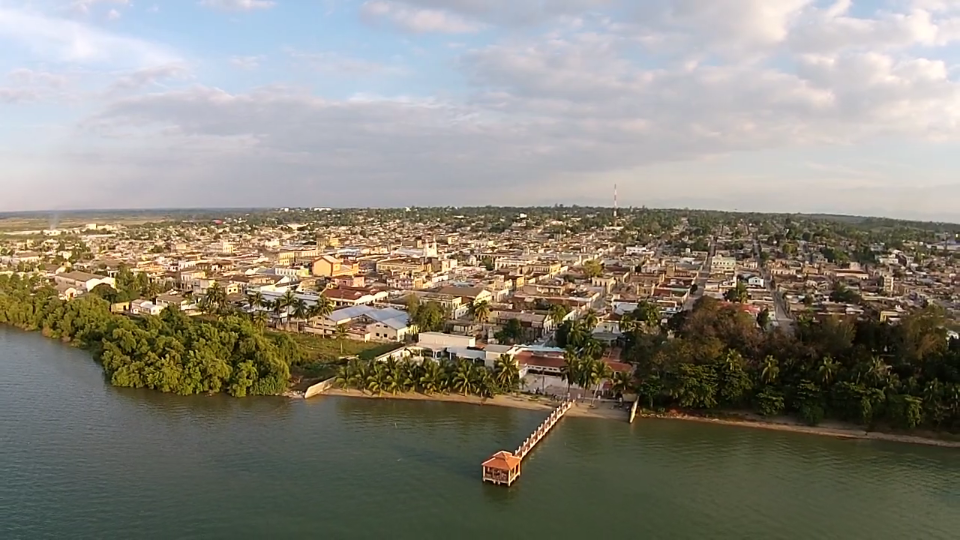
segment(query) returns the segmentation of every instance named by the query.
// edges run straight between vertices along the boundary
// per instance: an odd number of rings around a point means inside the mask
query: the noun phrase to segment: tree
[[[765,308],[757,314],[757,324],[761,329],[766,330],[769,324],[770,320],[770,313],[769,309]]]
[[[592,309],[588,309],[580,318],[580,321],[582,324],[583,329],[587,332],[592,334],[593,331],[599,323],[599,319],[596,311]]]
[[[296,298],[291,305],[291,317],[297,321],[297,332],[300,332],[300,323],[308,319],[309,309],[304,299]]]
[[[512,356],[505,354],[501,354],[499,358],[495,361],[494,367],[495,379],[500,390],[504,392],[512,392],[519,388],[519,366],[516,361]]]
[[[551,304],[548,313],[548,319],[552,322],[554,326],[558,326],[562,323],[569,313],[569,308],[562,304]]]
[[[778,382],[780,370],[778,360],[771,355],[767,355],[764,359],[762,364],[760,380],[763,384],[768,386],[776,384]]]
[[[495,336],[498,342],[512,344],[516,343],[522,340],[523,336],[523,330],[522,323],[517,318],[511,318],[506,320],[502,329],[496,332]]]
[[[728,301],[742,304],[747,302],[749,299],[749,294],[746,287],[743,282],[738,280],[735,287],[727,290],[724,294],[724,299]]]
[[[251,311],[256,310],[264,306],[265,299],[263,295],[260,291],[256,291],[247,295],[247,300],[248,306]]]
[[[603,266],[599,261],[595,260],[589,260],[584,262],[582,268],[584,275],[589,278],[595,278],[601,276],[603,272]]]
[[[633,380],[632,376],[630,372],[618,371],[613,374],[612,379],[612,385],[611,389],[614,394],[621,398],[623,394],[629,393],[632,390]]]
[[[469,309],[471,314],[477,322],[483,325],[488,321],[491,313],[491,310],[488,302],[484,301],[475,300],[470,305]]]
[[[348,334],[348,330],[346,324],[337,324],[335,330],[335,334],[336,338],[339,342],[340,346],[340,354],[342,355],[344,351],[344,342]]]

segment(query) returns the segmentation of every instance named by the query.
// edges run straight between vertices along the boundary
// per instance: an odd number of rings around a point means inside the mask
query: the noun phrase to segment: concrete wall
[[[325,380],[311,386],[305,391],[304,396],[305,399],[308,399],[317,395],[321,394],[332,387],[335,382],[335,377]]]

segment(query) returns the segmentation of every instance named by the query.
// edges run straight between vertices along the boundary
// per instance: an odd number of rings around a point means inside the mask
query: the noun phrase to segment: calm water
[[[481,484],[478,465],[494,450],[513,447],[543,418],[543,413],[464,405],[326,398],[306,402],[275,399],[189,398],[110,388],[86,353],[37,336],[0,328],[0,539],[72,538],[122,539],[255,538],[480,538],[849,539],[954,539],[960,537],[960,451],[870,442],[857,442],[729,427],[646,420],[630,424],[568,417],[526,461],[522,480],[510,490]]]

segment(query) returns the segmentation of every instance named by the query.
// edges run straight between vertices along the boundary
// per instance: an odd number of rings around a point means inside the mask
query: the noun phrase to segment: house
[[[335,306],[344,306],[367,305],[377,302],[382,302],[386,300],[388,296],[387,292],[374,289],[346,287],[339,287],[324,290],[321,294],[325,297],[332,301]]]
[[[162,308],[172,306],[176,309],[181,310],[185,310],[192,302],[180,295],[171,293],[165,293],[157,296],[155,303]]]
[[[81,291],[79,291],[74,287],[64,284],[56,284],[56,290],[58,291],[58,295],[59,299],[64,300],[71,300],[80,294]]]
[[[715,274],[724,273],[733,273],[736,268],[736,259],[732,257],[715,256],[711,260],[710,272]]]
[[[115,279],[78,271],[72,271],[55,275],[54,279],[57,285],[66,285],[75,288],[84,292],[92,291],[95,287],[102,284],[106,284],[114,288],[116,287]]]
[[[468,304],[475,302],[488,302],[492,301],[493,297],[492,293],[482,288],[474,287],[465,287],[450,286],[446,287],[441,287],[437,292],[442,295],[462,298]]]
[[[328,277],[332,277],[348,275],[353,275],[359,271],[358,265],[352,264],[348,264],[336,257],[329,255],[323,255],[314,260],[311,267],[311,271],[314,276]]]
[[[412,325],[407,312],[393,308],[377,308],[365,305],[357,305],[335,310],[322,322],[320,328],[324,334],[331,335],[335,333],[337,326],[347,325],[356,331],[351,334],[362,336],[364,341],[370,340],[381,341],[401,342],[416,333],[416,327]]]
[[[164,308],[148,300],[139,299],[131,302],[130,305],[130,313],[136,315],[159,315]]]
[[[437,332],[423,332],[419,334],[418,343],[421,347],[429,348],[435,350],[443,350],[449,347],[460,347],[464,348],[471,347],[476,347],[476,341],[475,337],[454,335]]]

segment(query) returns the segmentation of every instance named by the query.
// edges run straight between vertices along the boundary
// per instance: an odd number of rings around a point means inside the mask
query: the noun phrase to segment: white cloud
[[[454,34],[476,32],[482,29],[482,25],[467,20],[455,14],[435,9],[420,9],[406,6],[398,2],[375,0],[365,2],[361,7],[361,15],[366,19],[372,22],[382,19],[387,20],[404,30],[417,33],[423,33],[432,32]]]
[[[253,70],[258,68],[260,64],[266,57],[262,55],[255,55],[253,56],[234,56],[229,59],[230,64],[237,68],[245,70]]]
[[[168,65],[155,66],[134,71],[123,75],[117,78],[111,85],[108,91],[112,93],[139,90],[149,86],[158,84],[162,81],[169,79],[185,79],[189,74],[189,70],[184,66],[180,64],[166,64]]]
[[[323,52],[306,52],[293,49],[289,49],[285,52],[300,65],[324,73],[350,75],[379,74],[400,74],[404,72],[402,68],[366,59],[349,56],[334,52],[327,51]]]
[[[107,14],[107,19],[111,21],[113,21],[117,20],[121,18],[121,16],[120,12],[115,9],[111,9]]]
[[[401,12],[411,15],[422,12],[426,13],[425,19],[455,18],[456,25],[466,25],[472,28],[479,22],[489,25],[521,26],[545,23],[566,15],[580,15],[591,10],[618,5],[618,0],[536,0],[532,1],[516,0],[395,0],[391,1],[371,1],[366,4],[388,4],[392,13]],[[424,22],[424,28],[432,25]],[[378,6],[378,10],[384,10],[383,6]],[[443,30],[424,30],[419,31],[441,31]],[[444,29],[449,26],[439,26]]]
[[[140,67],[168,63],[177,60],[177,55],[169,48],[141,39],[107,31],[78,21],[48,16],[30,11],[0,7],[0,46],[4,46],[9,54],[12,45],[24,48],[37,60],[65,63],[114,67]]]
[[[230,11],[250,11],[262,9],[268,9],[274,7],[276,3],[271,0],[201,0],[201,5],[215,9]]]
[[[104,4],[122,6],[127,6],[131,5],[130,0],[73,0],[70,5],[73,11],[83,14],[88,14],[92,8],[100,4]],[[111,9],[111,13],[117,10]]]

